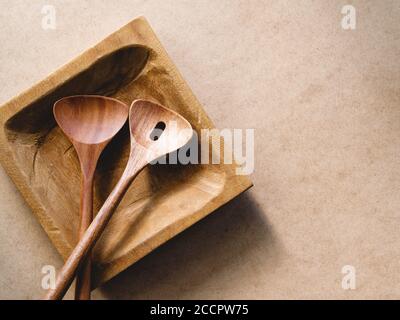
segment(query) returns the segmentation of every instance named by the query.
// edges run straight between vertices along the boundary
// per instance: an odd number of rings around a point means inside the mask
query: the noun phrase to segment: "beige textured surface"
[[[340,27],[341,9],[346,1],[144,1],[118,1],[116,5],[109,1],[1,1],[0,6],[0,52],[1,104],[39,80],[138,15],[144,14],[217,127],[256,128],[256,170],[253,176],[254,189],[237,199],[155,251],[95,292],[95,298],[362,298],[400,298],[400,189],[400,64],[400,6],[397,1],[351,1],[357,10],[357,30],[345,31]],[[40,269],[45,263],[60,266],[61,260],[2,168],[0,174],[0,298],[39,298],[42,294]],[[55,4],[57,11],[57,31],[41,30],[41,11],[42,4]],[[354,265],[357,273],[357,290],[346,291],[341,288],[341,268],[347,264]]]

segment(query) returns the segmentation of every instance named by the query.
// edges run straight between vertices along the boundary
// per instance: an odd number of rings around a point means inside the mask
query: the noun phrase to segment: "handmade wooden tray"
[[[155,101],[175,110],[189,120],[196,131],[213,125],[170,59],[146,20],[140,16],[33,87],[10,101],[0,109],[0,160],[39,220],[53,243],[64,259],[68,257],[78,238],[80,186],[80,170],[76,154],[71,144],[55,124],[52,112],[53,103],[61,97],[77,94],[96,94],[112,96],[129,104],[138,97]],[[235,165],[210,165],[154,165],[144,170],[131,186],[94,250],[94,287],[111,278],[160,245],[253,185],[247,177],[235,175]],[[126,125],[104,152],[97,169],[95,183],[95,212],[99,209],[120,176],[127,160],[129,149],[129,137]]]

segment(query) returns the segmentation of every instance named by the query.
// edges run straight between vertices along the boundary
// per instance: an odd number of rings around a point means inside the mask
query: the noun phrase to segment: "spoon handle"
[[[101,235],[112,215],[129,187],[131,183],[144,166],[138,164],[133,161],[129,161],[125,170],[122,176],[91,224],[79,241],[62,268],[59,272],[56,282],[55,288],[49,290],[43,300],[57,300],[62,299],[72,282],[80,264],[87,255]]]
[[[79,238],[82,238],[87,229],[90,225],[92,221],[93,217],[93,181],[94,171],[87,176],[84,174],[82,178],[81,197],[80,219]],[[81,264],[78,269],[76,279],[75,296],[75,300],[90,300],[91,294],[91,253],[89,252],[85,260]]]

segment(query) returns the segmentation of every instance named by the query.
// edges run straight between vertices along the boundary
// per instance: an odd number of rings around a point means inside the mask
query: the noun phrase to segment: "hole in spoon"
[[[161,121],[156,124],[156,125],[153,129],[150,135],[150,139],[153,141],[157,141],[161,136],[166,127],[166,124],[163,122]]]

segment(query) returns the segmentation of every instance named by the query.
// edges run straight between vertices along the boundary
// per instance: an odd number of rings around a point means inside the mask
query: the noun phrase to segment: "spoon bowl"
[[[98,96],[82,95],[84,96],[76,96],[66,97],[56,102],[54,106],[54,115],[57,123],[66,135],[75,142],[85,144],[100,144],[111,139],[119,131],[126,121],[128,114],[128,107],[123,103],[115,99],[106,97]]]
[[[131,155],[146,153],[146,157],[141,160],[146,160],[146,164],[151,162],[162,156],[172,152],[182,147],[189,141],[193,134],[192,128],[189,122],[177,113],[163,106],[147,100],[135,100],[132,104],[129,113],[129,117],[131,140]]]

